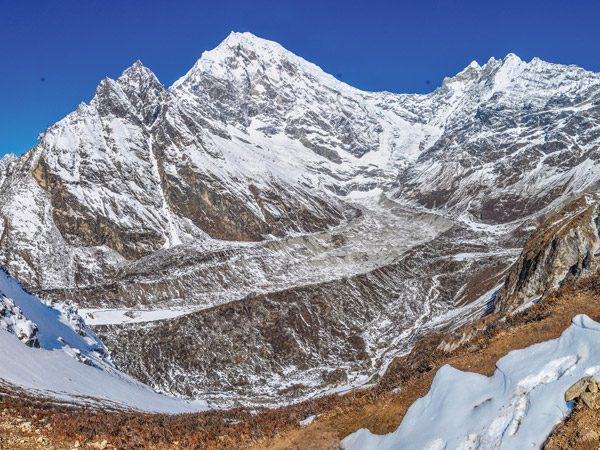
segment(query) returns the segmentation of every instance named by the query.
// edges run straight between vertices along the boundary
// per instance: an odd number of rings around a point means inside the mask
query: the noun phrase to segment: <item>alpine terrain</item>
[[[474,339],[491,339],[512,321],[520,326],[557,290],[595,275],[599,267],[600,113],[600,74],[534,59],[526,63],[514,54],[470,65],[427,95],[358,91],[279,45],[247,33],[232,33],[216,49],[205,52],[189,71],[167,89],[139,60],[115,80],[105,78],[97,87],[94,97],[45,131],[34,148],[19,157],[10,154],[0,160],[0,263],[7,270],[0,287],[0,326],[14,336],[0,331],[1,358],[14,353],[15,366],[0,363],[0,382],[74,399],[78,394],[137,411],[188,412],[209,408],[284,406],[362,388],[395,393],[392,383],[422,383],[419,393],[425,396],[428,374]],[[517,430],[533,388],[562,379],[547,389],[555,394],[567,383],[564,373],[594,374],[561,346],[595,337],[599,326],[589,317],[579,316],[558,341],[540,347],[538,375],[505,374],[531,355],[525,351],[502,359],[493,378],[460,376],[455,369],[440,369],[429,394],[406,413],[412,393],[402,394],[406,422],[392,435],[378,439],[365,430],[344,439],[345,448],[391,448],[421,432],[431,406],[446,414],[439,390],[477,388],[465,398],[463,420],[494,389],[509,396],[492,400],[471,423],[483,427],[498,417],[485,408],[505,407],[504,430]],[[546,426],[508,442],[501,435],[453,426],[413,448],[496,448],[543,440],[556,423],[548,418]],[[73,389],[34,378],[27,365],[38,359],[73,373]],[[109,377],[111,390],[84,392],[91,376]],[[354,423],[335,428],[335,441],[358,430]],[[500,318],[491,328],[472,328],[484,316]],[[137,393],[123,404],[123,382]],[[435,341],[430,360],[419,350]],[[151,400],[135,400],[152,386]]]

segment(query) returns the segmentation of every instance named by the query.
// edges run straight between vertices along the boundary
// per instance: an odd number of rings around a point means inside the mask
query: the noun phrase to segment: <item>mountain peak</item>
[[[464,81],[470,79],[474,79],[478,77],[481,72],[481,66],[474,60],[464,69],[460,72],[453,78],[446,78],[444,81],[446,84],[451,81]]]
[[[219,46],[225,44],[229,46],[242,45],[249,46],[264,45],[268,45],[281,47],[281,45],[273,41],[270,41],[259,37],[249,32],[241,32],[231,31],[229,35],[225,38]]]
[[[160,100],[165,90],[164,86],[161,84],[153,72],[142,64],[138,59],[132,66],[125,70],[116,82],[127,96],[138,112],[142,114],[144,122],[151,123],[156,113],[159,108]]]
[[[510,52],[512,53],[508,53],[503,60],[503,62],[511,61],[518,62],[522,62],[521,58],[514,53]]]
[[[137,114],[141,114],[142,120],[147,124],[151,123],[160,106],[160,102],[165,89],[151,70],[146,67],[139,60],[125,70],[117,80],[106,77],[99,84],[90,105],[94,105],[104,111],[109,111],[114,114],[121,115],[132,108]]]
[[[233,31],[213,50],[203,52],[201,56],[189,72],[173,84],[175,88],[189,82],[195,83],[206,74],[221,80],[243,78],[245,73],[251,73],[270,66],[277,69],[271,73],[278,79],[280,70],[280,65],[289,63],[297,68],[302,72],[325,83],[339,87],[346,86],[330,74],[325,73],[321,68],[288,50],[278,43],[273,41],[261,38],[249,32],[237,32]]]
[[[262,59],[272,60],[284,58],[289,59],[302,59],[297,56],[280,45],[279,43],[258,37],[248,32],[236,32],[232,31],[215,49],[203,53],[198,63],[206,65],[210,65],[214,62],[221,62],[226,59],[233,57],[237,57],[243,54],[250,57],[258,56]]]
[[[139,58],[135,63],[124,71],[121,76],[117,79],[117,83],[126,90],[127,86],[134,88],[142,88],[147,87],[150,85],[154,87],[162,87],[162,85],[152,71],[143,65]]]

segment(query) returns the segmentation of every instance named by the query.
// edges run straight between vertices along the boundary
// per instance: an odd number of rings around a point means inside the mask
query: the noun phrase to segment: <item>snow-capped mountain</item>
[[[280,46],[247,33],[233,33],[215,49],[204,53],[191,70],[167,89],[138,61],[117,80],[104,79],[91,100],[45,131],[36,147],[19,158],[0,161],[0,260],[25,286],[48,299],[74,300],[89,310],[98,325],[105,309],[117,310],[118,317],[135,317],[137,310],[158,309],[171,312],[153,318],[173,317],[173,309],[188,314],[181,318],[138,325],[115,325],[102,331],[124,368],[164,391],[197,396],[221,379],[216,390],[255,395],[274,372],[281,378],[260,394],[269,395],[288,384],[305,385],[305,393],[328,389],[327,373],[343,367],[351,380],[366,380],[383,368],[393,353],[406,351],[420,334],[459,323],[481,312],[538,218],[572,196],[599,187],[600,75],[576,67],[551,64],[535,59],[527,63],[512,55],[480,65],[474,62],[429,95],[363,92],[343,83]],[[142,335],[162,350],[183,343],[193,346],[193,364],[176,355],[165,364],[166,377],[147,369],[155,365],[150,346],[138,349],[132,343]],[[196,352],[202,342],[214,342],[219,329],[220,346]],[[194,389],[180,379],[182,373],[195,376]],[[237,326],[255,333],[232,339]]]
[[[131,261],[181,243],[202,242],[215,248],[214,239],[230,241],[254,241],[322,230],[351,221],[357,213],[347,199],[353,192],[381,190],[401,202],[408,201],[457,214],[466,211],[487,223],[500,223],[534,213],[557,198],[586,190],[597,183],[597,122],[600,76],[578,68],[549,64],[536,59],[527,64],[511,53],[502,62],[492,59],[482,67],[474,63],[428,96],[362,92],[343,83],[275,43],[244,33],[232,33],[220,46],[204,54],[187,74],[166,90],[149,70],[138,61],[117,80],[105,79],[99,84],[94,98],[46,131],[37,147],[16,161],[3,163],[2,214],[4,218],[2,259],[13,273],[35,289],[72,288],[95,284],[117,262]],[[25,243],[49,243],[26,249],[15,242],[18,237]],[[60,273],[46,267],[59,265]],[[17,224],[27,218],[27,227]]]

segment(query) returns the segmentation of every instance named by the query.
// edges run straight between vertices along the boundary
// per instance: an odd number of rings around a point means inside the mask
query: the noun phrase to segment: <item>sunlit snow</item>
[[[343,439],[343,449],[348,450],[446,449],[469,450],[516,449],[539,448],[555,426],[570,412],[570,405],[564,401],[564,392],[583,376],[600,375],[600,324],[581,314],[574,318],[571,326],[557,339],[537,344],[525,349],[513,351],[498,361],[496,373],[491,377],[468,372],[462,372],[448,365],[439,369],[428,394],[413,404],[395,432],[381,436],[375,435],[364,428]]]

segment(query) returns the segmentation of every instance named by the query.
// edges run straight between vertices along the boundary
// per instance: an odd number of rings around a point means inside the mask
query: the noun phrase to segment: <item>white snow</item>
[[[2,296],[0,299],[0,328],[5,330],[15,335],[23,342],[32,346],[39,344],[36,335],[38,331],[37,326],[30,320],[26,319],[19,307],[15,305],[13,301],[6,297]]]
[[[299,425],[302,426],[310,425],[318,416],[316,415],[312,415],[308,417],[300,421],[299,420]]]
[[[117,408],[169,413],[181,413],[208,410],[208,403],[201,401],[187,401],[158,394],[149,387],[114,369],[90,367],[76,360],[63,351],[38,349],[27,347],[14,336],[0,329],[0,384],[10,383],[41,395],[79,403],[100,404]]]
[[[514,449],[539,448],[555,426],[570,412],[570,405],[564,401],[564,392],[581,377],[589,375],[600,375],[600,349],[597,344],[600,338],[600,325],[583,314],[574,318],[571,326],[557,339],[548,341],[520,350],[513,351],[498,361],[496,373],[491,377],[457,370],[447,365],[439,370],[428,394],[414,403],[395,432],[381,436],[375,435],[364,428],[345,438],[342,442],[344,450],[441,449]]]
[[[79,312],[88,325],[106,325],[130,323],[150,322],[175,318],[193,311],[195,309],[173,307],[168,309],[143,310],[139,309],[80,309]]]

